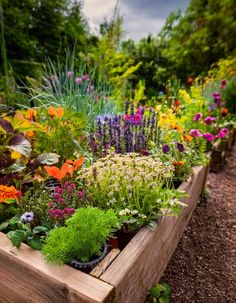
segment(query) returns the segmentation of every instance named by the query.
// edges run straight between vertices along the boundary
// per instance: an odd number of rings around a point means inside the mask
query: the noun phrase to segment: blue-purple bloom
[[[26,212],[20,217],[20,221],[23,223],[30,223],[33,219],[34,215],[33,212]]]
[[[162,146],[162,149],[163,153],[168,153],[170,151],[170,147],[166,144]]]
[[[183,144],[182,144],[178,142],[176,144],[177,146],[177,150],[178,148],[179,152],[183,152],[184,151],[184,147]]]

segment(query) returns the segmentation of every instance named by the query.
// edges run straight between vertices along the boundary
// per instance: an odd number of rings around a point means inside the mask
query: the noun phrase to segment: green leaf
[[[152,287],[150,290],[150,295],[155,298],[159,298],[160,296],[160,290],[158,286],[159,285]]]
[[[61,156],[55,153],[43,153],[37,157],[34,161],[33,164],[33,168],[36,168],[40,165],[49,165],[49,166],[54,164],[57,163],[58,163],[60,157]]]
[[[157,225],[157,223],[153,221],[151,222],[146,226],[152,231],[154,231],[156,229]]]
[[[15,172],[18,172],[24,170],[26,168],[25,164],[19,161],[16,162],[10,166],[6,168],[1,170],[2,175],[3,174],[7,174]]]
[[[40,237],[33,237],[33,238],[28,240],[27,242],[32,248],[37,250],[41,249],[42,245],[40,239]]]
[[[35,228],[34,226],[33,233],[36,234],[45,233],[49,230],[45,227],[41,226],[36,226]]]
[[[22,135],[18,134],[19,135],[16,135],[12,138],[10,140],[7,146],[6,147],[19,153],[27,157],[29,157],[32,149],[31,150],[31,145],[29,141]]]
[[[8,228],[9,224],[8,222],[4,222],[0,224],[0,230],[4,230]]]
[[[12,244],[18,248],[19,248],[22,242],[25,238],[25,231],[21,230],[17,230],[15,231],[11,231],[7,233],[8,238],[12,241]]]
[[[159,302],[162,303],[169,303],[170,301],[169,297],[167,296],[163,296],[159,298]]]

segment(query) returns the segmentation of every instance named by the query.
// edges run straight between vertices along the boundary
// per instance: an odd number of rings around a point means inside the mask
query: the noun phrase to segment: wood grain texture
[[[206,168],[202,167],[195,167],[191,183],[182,183],[180,188],[188,193],[189,197],[182,200],[188,204],[188,207],[183,208],[181,215],[178,218],[174,217],[167,217],[161,220],[154,232],[146,228],[141,229],[104,273],[100,278],[104,281],[115,286],[116,298],[116,303],[143,303],[148,290],[154,283],[158,282],[164,271],[173,253],[184,230],[189,221],[202,191],[202,187],[205,179]]]
[[[0,303],[79,303],[98,303],[110,301],[114,294],[114,290],[112,286],[91,276],[65,265],[59,267],[47,264],[43,259],[39,251],[34,251],[28,246],[24,244],[18,249],[14,248],[5,234],[0,233]]]
[[[105,271],[108,267],[115,259],[118,255],[119,255],[120,251],[119,249],[112,249],[104,259],[90,272],[90,275],[95,276],[93,277],[99,278]]]

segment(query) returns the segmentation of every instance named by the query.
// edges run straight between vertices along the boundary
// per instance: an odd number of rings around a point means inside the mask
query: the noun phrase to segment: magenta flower
[[[81,84],[82,82],[82,78],[80,77],[76,77],[75,80],[76,84]]]
[[[198,113],[195,115],[193,120],[196,121],[200,120],[202,117],[202,113],[198,112],[200,113]]]
[[[222,128],[218,134],[217,133],[216,138],[223,138],[227,136],[229,132],[230,131],[226,128]]]
[[[90,80],[90,79],[89,75],[86,74],[82,76],[82,80],[86,81]]]
[[[68,71],[67,76],[69,79],[73,78],[74,76],[74,72],[72,71]]]
[[[214,97],[214,101],[217,107],[218,106],[220,105],[221,95],[219,92],[214,92],[213,94],[212,92],[213,99]]]
[[[216,121],[216,118],[211,116],[207,116],[205,119],[205,123],[209,125],[210,125]]]
[[[213,134],[209,133],[205,133],[204,135],[203,133],[203,138],[204,138],[210,142],[212,142],[214,139],[215,138]]]
[[[196,129],[191,129],[189,133],[192,137],[202,137],[202,135],[200,131]]]
[[[222,80],[220,85],[220,89],[224,89],[227,85],[227,80]]]

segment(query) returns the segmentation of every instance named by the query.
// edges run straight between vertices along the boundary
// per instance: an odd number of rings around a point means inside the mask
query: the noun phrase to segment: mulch
[[[234,150],[230,152],[223,170],[217,173],[210,173],[208,177],[207,185],[211,192],[210,197],[206,200],[201,201],[196,208],[189,224],[160,282],[165,282],[169,284],[171,288],[171,303],[236,303],[236,146],[234,146]]]

